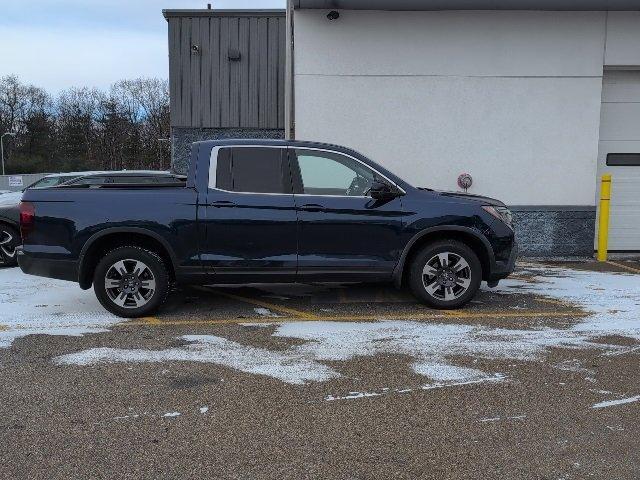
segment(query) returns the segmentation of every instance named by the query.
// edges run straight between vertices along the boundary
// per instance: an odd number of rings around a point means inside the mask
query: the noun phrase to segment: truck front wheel
[[[148,315],[154,312],[165,302],[169,289],[169,274],[162,258],[154,252],[135,246],[124,246],[115,249],[106,254],[99,262],[94,273],[93,283],[95,293],[102,306],[110,312],[121,317],[132,318]]]
[[[439,241],[428,245],[416,255],[410,267],[409,283],[412,291],[419,300],[432,307],[440,309],[447,309],[458,308],[471,300],[478,290],[482,279],[482,269],[478,256],[465,244],[454,239]]]

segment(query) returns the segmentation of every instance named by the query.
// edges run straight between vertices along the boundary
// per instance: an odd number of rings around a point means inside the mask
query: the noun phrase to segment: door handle
[[[312,212],[317,212],[323,210],[324,208],[322,205],[313,203],[311,204],[305,204],[300,207],[301,210]]]
[[[209,204],[209,206],[216,207],[235,207],[236,205],[235,203],[231,201],[222,200],[220,201],[215,201]]]

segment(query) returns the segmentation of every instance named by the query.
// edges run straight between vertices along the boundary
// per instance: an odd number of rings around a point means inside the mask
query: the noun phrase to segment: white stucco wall
[[[615,67],[640,67],[640,12],[609,12],[607,15],[607,29],[605,58],[604,62],[606,66]]]
[[[295,11],[295,120],[296,138],[345,144],[359,150],[416,185],[455,190],[458,173],[471,172],[475,182],[470,192],[497,196],[512,205],[594,205],[606,16],[605,12],[406,12],[342,11],[339,20],[328,22],[325,11]]]

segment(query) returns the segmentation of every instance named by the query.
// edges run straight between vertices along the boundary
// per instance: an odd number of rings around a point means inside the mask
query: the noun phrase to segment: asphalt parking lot
[[[384,285],[272,285],[191,287],[175,292],[159,315],[135,320],[118,319],[102,311],[91,290],[85,293],[72,284],[25,276],[16,269],[0,269],[0,478],[289,478],[580,479],[587,478],[628,479],[640,477],[640,369],[640,262],[622,260],[606,264],[591,262],[520,264],[515,276],[495,289],[484,288],[469,307],[458,311],[434,311],[417,304],[409,294]]]

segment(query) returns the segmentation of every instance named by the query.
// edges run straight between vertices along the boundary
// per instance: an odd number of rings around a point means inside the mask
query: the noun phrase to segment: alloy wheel
[[[432,297],[439,300],[450,301],[454,300],[462,296],[468,289],[471,283],[471,268],[468,262],[460,255],[449,251],[445,251],[435,255],[428,260],[423,268],[422,277],[424,287],[427,293]]]
[[[9,260],[14,258],[16,254],[16,246],[13,235],[10,231],[6,230],[0,230],[0,256],[4,259]]]
[[[148,265],[141,261],[133,259],[124,259],[116,262],[108,268],[105,277],[105,290],[110,300],[115,304],[123,308],[140,308],[147,304],[152,298],[156,290],[156,282],[155,277]]]

